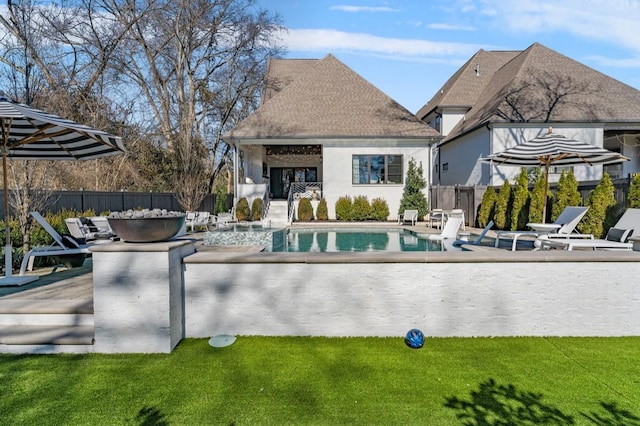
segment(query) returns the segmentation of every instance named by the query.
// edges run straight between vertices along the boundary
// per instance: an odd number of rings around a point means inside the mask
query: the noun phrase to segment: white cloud
[[[618,58],[613,58],[602,56],[596,55],[592,55],[585,58],[585,59],[603,67],[633,68],[640,68],[640,57]]]
[[[473,27],[454,24],[442,23],[434,23],[426,25],[427,28],[437,30],[442,30],[463,31],[473,31],[477,30]]]
[[[494,9],[500,10],[499,14],[493,16],[495,26],[507,29],[512,32],[533,34],[557,32],[568,33],[588,39],[605,41],[640,52],[640,32],[637,25],[640,20],[640,2],[633,0],[566,0],[561,2],[554,0],[523,0],[515,1],[493,0],[482,0],[483,8],[487,10]]]
[[[481,48],[489,48],[481,45],[450,42],[435,42],[427,40],[411,39],[387,38],[364,33],[352,33],[329,29],[295,29],[281,32],[280,37],[290,51],[321,52],[325,53],[342,51],[375,54],[399,55],[405,57],[417,57],[431,56],[461,58],[468,57]]]
[[[399,12],[399,9],[395,9],[388,7],[379,7],[361,6],[339,5],[330,7],[330,10],[336,10],[340,11],[353,13],[362,12]]]

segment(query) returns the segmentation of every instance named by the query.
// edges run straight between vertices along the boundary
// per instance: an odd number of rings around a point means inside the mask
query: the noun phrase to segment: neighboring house
[[[513,182],[520,169],[516,167],[498,166],[477,160],[538,136],[552,126],[555,133],[621,153],[632,160],[623,164],[603,168],[614,177],[625,177],[640,170],[640,91],[537,43],[522,51],[479,51],[452,76],[441,89],[416,115],[437,130],[444,138],[434,145],[431,184],[436,185],[501,185],[506,178]],[[579,181],[597,181],[602,177],[603,166],[574,166],[573,171]],[[552,168],[549,182],[557,181],[562,169]]]
[[[424,166],[424,174],[427,179],[431,144],[441,138],[437,132],[360,76],[333,56],[329,55],[320,60],[270,59],[267,72],[267,85],[261,105],[255,112],[223,136],[224,140],[236,148],[236,169],[235,198],[248,197],[250,204],[256,196],[265,199],[271,219],[275,202],[286,203],[289,215],[295,202],[302,197],[327,199],[329,219],[335,219],[335,204],[340,196],[365,196],[370,200],[380,197],[389,204],[391,221],[397,217],[409,160],[413,158]]]

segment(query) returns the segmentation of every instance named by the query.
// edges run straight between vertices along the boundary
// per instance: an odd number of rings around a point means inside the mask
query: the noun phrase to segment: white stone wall
[[[185,337],[207,337],[219,334],[262,335],[361,336],[399,336],[415,326],[429,336],[610,336],[640,335],[640,262],[541,262],[521,261],[466,263],[360,263],[356,261],[340,263],[191,263],[187,257],[185,265]]]

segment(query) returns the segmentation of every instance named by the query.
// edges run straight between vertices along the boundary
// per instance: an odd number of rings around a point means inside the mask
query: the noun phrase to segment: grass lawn
[[[423,349],[411,349],[405,346],[402,338],[369,338],[241,337],[233,345],[225,348],[211,348],[205,339],[185,339],[171,354],[135,355],[0,355],[0,423],[10,425],[305,425],[309,424],[328,425],[354,424],[363,425],[640,425],[640,338],[428,338]]]

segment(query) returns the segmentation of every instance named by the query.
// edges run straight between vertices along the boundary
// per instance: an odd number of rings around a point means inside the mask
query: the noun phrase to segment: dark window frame
[[[401,154],[352,154],[352,185],[402,185],[404,177],[404,156]],[[382,163],[382,168],[373,166]]]

